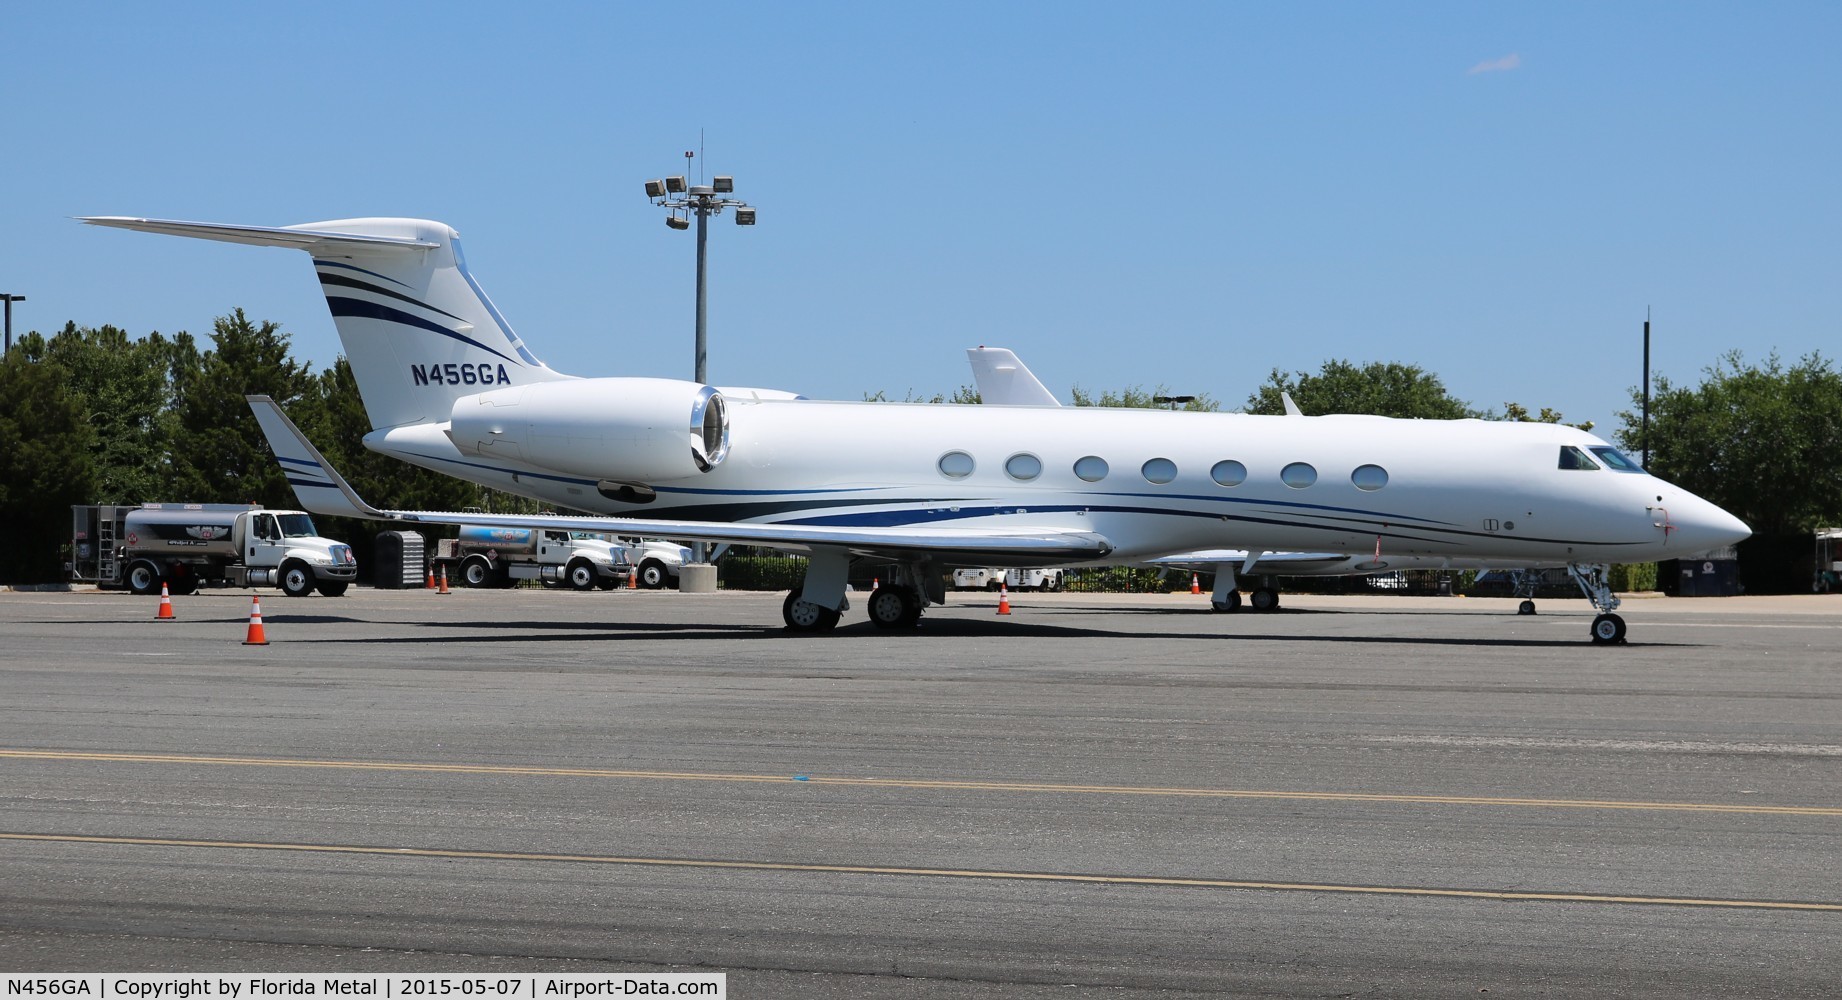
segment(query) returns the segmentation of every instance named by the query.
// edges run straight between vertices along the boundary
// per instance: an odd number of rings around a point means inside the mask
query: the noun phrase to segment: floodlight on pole
[[[727,208],[734,209],[736,225],[753,227],[757,221],[756,209],[742,200],[722,196],[734,192],[734,178],[730,175],[716,175],[710,185],[692,185],[682,174],[645,182],[646,196],[657,205],[668,209],[666,225],[677,232],[690,229],[690,216],[695,215],[697,227],[694,381],[707,383],[707,304],[706,263],[707,224],[710,216],[719,215]]]
[[[710,215],[720,215],[725,208],[735,208],[737,225],[753,226],[756,222],[756,209],[741,200],[721,196],[733,193],[734,180],[732,175],[716,175],[710,185],[690,185],[685,176],[676,175],[645,183],[647,196],[654,204],[668,209],[667,227],[681,231],[689,228],[689,215],[695,213],[697,224],[694,381],[707,385],[706,276],[708,222]],[[706,564],[706,543],[694,543],[692,564]],[[687,168],[697,152],[687,150],[685,154]],[[686,565],[685,579],[689,579],[690,564]],[[714,575],[710,575],[709,584],[714,587]]]

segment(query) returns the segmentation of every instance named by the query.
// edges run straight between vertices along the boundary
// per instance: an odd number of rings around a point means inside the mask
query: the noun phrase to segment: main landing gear
[[[1243,601],[1238,589],[1235,563],[1219,563],[1215,565],[1215,586],[1211,599],[1212,609],[1217,612],[1234,612],[1241,607]],[[1260,612],[1276,611],[1280,603],[1280,592],[1272,576],[1259,576],[1259,585],[1249,593],[1249,603],[1253,611]]]
[[[846,593],[846,580],[851,556],[844,552],[814,552],[809,561],[806,575],[800,587],[790,592],[783,604],[783,619],[788,629],[797,632],[823,632],[836,628],[849,605]],[[868,596],[867,605],[871,623],[881,629],[915,628],[928,605],[944,603],[945,593],[942,578],[927,561],[889,566],[883,575],[884,582]]]
[[[1625,643],[1627,627],[1625,621],[1613,612],[1621,603],[1611,589],[1609,582],[1609,566],[1602,564],[1570,564],[1567,568],[1569,574],[1581,588],[1587,598],[1599,613],[1593,620],[1590,629],[1592,643],[1602,645]]]

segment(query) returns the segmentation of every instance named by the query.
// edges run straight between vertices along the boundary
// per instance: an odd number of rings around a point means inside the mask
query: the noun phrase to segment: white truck
[[[226,583],[236,586],[278,586],[290,597],[306,596],[316,590],[328,597],[342,596],[358,573],[351,546],[318,535],[310,515],[301,511],[264,509],[258,505],[149,503],[141,505],[74,505],[70,579],[106,587],[125,587],[138,595],[157,593],[164,582],[173,593],[188,594],[205,584]]]
[[[655,539],[621,538],[620,543],[626,551],[627,559],[637,567],[637,580],[640,587],[647,589],[660,589],[668,586],[677,587],[683,564],[691,561],[692,555],[690,548],[671,541]],[[711,557],[712,561],[727,547],[723,546]]]
[[[513,528],[467,525],[460,528],[459,537],[438,541],[433,566],[445,571],[449,579],[469,587],[508,587],[521,580],[539,580],[549,584],[563,584],[577,590],[612,589],[627,580],[632,568],[624,547],[595,534],[558,529],[526,527]]]
[[[1063,586],[1062,569],[1039,569],[961,568],[955,570],[953,576],[954,589],[981,589],[991,591],[999,591],[1001,583],[1008,590],[1032,590],[1059,592]]]

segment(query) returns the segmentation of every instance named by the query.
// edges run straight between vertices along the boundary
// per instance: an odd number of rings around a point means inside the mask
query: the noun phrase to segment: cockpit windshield
[[[1643,468],[1615,448],[1608,446],[1595,446],[1590,450],[1608,467],[1616,471],[1630,473],[1645,473]]]
[[[1565,470],[1597,470],[1601,467],[1595,462],[1583,451],[1575,446],[1563,445],[1560,450],[1558,468]]]
[[[283,537],[314,537],[317,533],[310,516],[303,513],[277,515]]]

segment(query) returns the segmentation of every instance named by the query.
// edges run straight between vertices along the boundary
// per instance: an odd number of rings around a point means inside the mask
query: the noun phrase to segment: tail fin
[[[1013,352],[1007,349],[980,347],[966,350],[982,402],[989,404],[1028,406],[1060,406],[1059,402]]]
[[[309,251],[374,430],[448,419],[454,399],[488,389],[572,377],[555,372],[532,355],[467,270],[458,234],[446,225],[424,220],[379,218],[344,220],[276,228],[117,217],[91,217],[80,220],[90,224],[243,244],[289,247]]]

